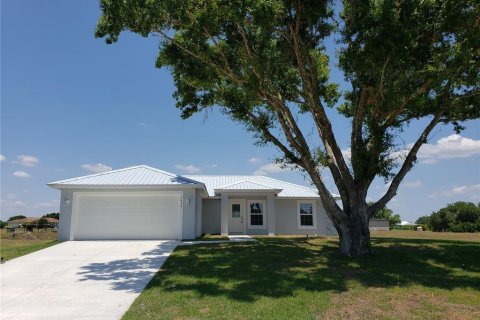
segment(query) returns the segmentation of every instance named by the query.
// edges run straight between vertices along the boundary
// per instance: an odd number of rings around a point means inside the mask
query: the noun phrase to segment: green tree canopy
[[[471,232],[480,231],[480,206],[470,202],[463,202],[459,201],[448,205],[445,207],[431,214],[428,219],[428,226],[433,231],[442,231],[465,232]]]
[[[26,218],[26,216],[22,215],[17,215],[10,217],[7,221],[19,220],[20,219]]]
[[[415,224],[420,225],[424,227],[428,227],[428,226],[430,222],[430,216],[423,216],[419,218],[415,221]]]
[[[438,123],[451,123],[457,131],[462,130],[461,121],[479,118],[480,54],[480,3],[471,0],[411,1],[378,0],[356,1],[227,0],[194,1],[156,0],[100,0],[102,15],[98,20],[96,36],[105,38],[107,43],[117,42],[122,31],[130,31],[145,37],[152,35],[159,36],[160,44],[156,67],[167,67],[171,71],[176,88],[174,96],[184,119],[209,108],[219,108],[231,119],[241,123],[254,134],[259,144],[272,144],[280,151],[279,162],[304,171],[318,190],[323,204],[339,235],[341,252],[353,256],[370,253],[369,219],[395,196],[400,183],[416,162],[418,151]],[[351,122],[350,143],[350,157],[346,159],[332,127],[327,108],[334,108]],[[337,84],[331,81],[327,45],[332,35],[338,38],[337,47],[328,49],[339,52],[339,65],[350,85],[346,91],[340,91]],[[397,136],[412,122],[420,119],[423,126],[413,144],[406,149],[404,157],[394,156],[399,149]],[[388,190],[370,207],[365,200],[369,189],[376,176],[391,180]],[[324,183],[322,168],[328,169],[340,194],[342,206],[338,205]],[[308,119],[314,128],[302,126],[302,119]],[[310,138],[310,132],[316,133],[316,139]]]
[[[42,217],[49,218],[53,218],[59,220],[59,215],[61,214],[57,213],[49,213],[47,214],[46,214]]]
[[[393,210],[390,209],[386,207],[384,207],[376,212],[373,217],[374,218],[381,219],[385,219],[389,220],[389,224],[390,228],[401,223],[401,219],[399,214],[394,214]]]
[[[37,228],[46,228],[50,226],[50,224],[48,220],[44,217],[43,217],[38,220],[37,220],[36,224]]]

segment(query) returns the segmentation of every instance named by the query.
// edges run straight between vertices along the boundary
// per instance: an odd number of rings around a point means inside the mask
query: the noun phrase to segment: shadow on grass
[[[305,291],[318,291],[339,292],[346,291],[351,280],[367,287],[403,287],[414,285],[451,290],[457,288],[469,288],[480,290],[480,268],[479,263],[480,243],[459,241],[376,238],[372,239],[375,255],[353,259],[343,256],[337,252],[338,242],[330,239],[297,238],[293,239],[277,238],[263,238],[255,243],[237,243],[209,244],[178,247],[147,286],[146,290],[159,290],[172,293],[192,292],[202,296],[224,296],[238,301],[251,302],[263,297],[278,298],[292,296]],[[116,290],[141,290],[138,279],[144,277],[143,269],[153,267],[158,263],[156,255],[162,255],[163,249],[161,247],[145,254],[145,258],[131,261],[127,260],[120,260],[98,265],[92,264],[86,267],[83,275],[90,280],[114,280]]]
[[[226,244],[215,246],[179,247],[172,258],[168,260],[163,269],[146,288],[161,288],[167,292],[195,291],[201,296],[224,295],[236,300],[245,301],[253,301],[261,297],[280,297],[291,296],[300,291],[322,291],[339,292],[347,290],[348,281],[352,280],[368,287],[383,287],[419,285],[445,289],[464,288],[468,287],[480,291],[480,278],[479,269],[480,243],[454,241],[401,239],[374,239],[375,255],[356,259],[345,257],[337,252],[337,242],[333,240],[291,239],[271,239],[263,238],[258,243],[238,244]]]

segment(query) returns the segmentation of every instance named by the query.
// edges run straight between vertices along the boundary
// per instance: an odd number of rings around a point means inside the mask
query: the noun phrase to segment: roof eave
[[[282,189],[214,189],[215,192],[219,192],[219,193],[223,192],[228,193],[267,193],[265,192],[272,193],[279,193],[284,190]]]
[[[203,188],[206,192],[206,188],[204,184],[173,184],[151,185],[90,185],[68,184],[62,184],[50,183],[46,186],[59,190],[66,189],[105,189],[109,188],[118,189],[132,189],[141,188],[153,189],[184,188],[188,189],[193,188]]]

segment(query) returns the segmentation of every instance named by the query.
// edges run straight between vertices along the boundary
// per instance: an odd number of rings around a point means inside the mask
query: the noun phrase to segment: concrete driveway
[[[176,241],[69,241],[11,260],[0,266],[0,277],[1,293],[0,316],[2,320],[11,319],[64,319],[119,319],[124,313],[178,244]]]

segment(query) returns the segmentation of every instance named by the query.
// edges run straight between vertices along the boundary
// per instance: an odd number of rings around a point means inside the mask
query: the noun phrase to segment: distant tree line
[[[44,214],[37,222],[37,227],[39,228],[43,228],[49,225],[49,221],[44,218],[53,218],[59,220],[59,213],[57,212],[51,212],[53,213]],[[27,217],[23,215],[16,215],[11,217],[6,221],[4,221],[0,220],[0,228],[3,228],[8,225],[8,222],[25,218]]]
[[[445,207],[427,216],[423,216],[416,220],[416,224],[423,226],[423,227],[436,232],[443,232],[447,231],[454,232],[476,232],[480,231],[480,203],[476,204],[469,202],[463,202],[459,201],[448,205]]]

